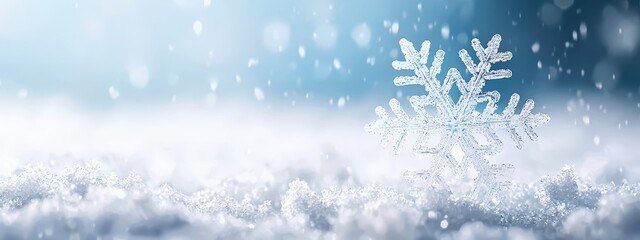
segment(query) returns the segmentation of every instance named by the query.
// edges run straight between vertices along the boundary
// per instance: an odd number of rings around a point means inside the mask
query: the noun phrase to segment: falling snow
[[[441,35],[443,38],[444,39],[448,39],[450,34],[450,32],[449,25],[446,25],[446,24],[441,27]]]
[[[266,98],[265,97],[264,93],[261,88],[256,87],[255,89],[254,87],[254,95],[257,101],[262,101]]]
[[[340,97],[338,100],[337,104],[338,108],[344,108],[344,107],[346,103],[346,99],[344,97]]]
[[[341,63],[339,59],[335,58],[333,61],[333,66],[336,70],[340,70],[341,68]]]
[[[209,87],[212,92],[216,92],[216,91],[218,87],[218,82],[217,78],[213,78],[213,77],[209,79]]]
[[[393,22],[391,26],[390,31],[393,34],[397,34],[399,30],[399,23],[397,22]]]
[[[120,95],[120,93],[114,86],[110,86],[108,90],[108,92],[111,98],[114,99],[118,99]]]
[[[534,53],[538,53],[540,49],[540,44],[537,42],[535,42],[531,47],[532,52]]]
[[[203,23],[201,21],[197,20],[193,22],[193,31],[196,36],[200,36],[203,30]]]

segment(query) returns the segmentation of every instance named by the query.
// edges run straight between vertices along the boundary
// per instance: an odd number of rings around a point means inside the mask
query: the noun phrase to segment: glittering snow
[[[341,239],[351,239],[366,236],[376,239],[418,239],[452,237],[458,239],[471,239],[477,235],[490,235],[494,239],[517,239],[529,237],[619,239],[623,236],[637,234],[636,226],[640,218],[640,184],[611,184],[597,185],[576,177],[572,169],[568,168],[555,175],[527,185],[513,185],[500,199],[490,203],[479,203],[472,200],[450,196],[445,192],[424,191],[406,183],[364,184],[348,173],[336,175],[340,183],[326,187],[319,187],[318,182],[323,176],[312,176],[303,181],[290,172],[267,172],[255,180],[249,182],[236,178],[225,179],[202,189],[188,193],[178,191],[169,184],[151,185],[134,173],[120,176],[101,168],[97,163],[80,163],[70,167],[62,168],[39,165],[22,167],[11,176],[0,180],[0,199],[3,209],[0,237],[16,239],[119,238],[143,238],[148,237],[168,239],[176,237],[242,239],[323,238],[332,236]]]

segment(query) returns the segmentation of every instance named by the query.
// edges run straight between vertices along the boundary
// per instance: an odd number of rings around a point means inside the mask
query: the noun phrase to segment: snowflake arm
[[[399,153],[405,137],[409,132],[416,132],[421,135],[418,142],[413,149],[416,153],[424,151],[431,152],[437,151],[432,148],[426,149],[422,147],[427,140],[426,132],[432,131],[439,126],[440,118],[431,116],[425,111],[425,107],[432,105],[437,107],[439,111],[452,115],[451,108],[444,108],[442,102],[452,106],[453,103],[447,95],[442,93],[442,87],[436,77],[440,73],[442,64],[444,59],[444,51],[438,50],[435,55],[430,68],[426,66],[428,62],[430,43],[429,41],[424,41],[419,52],[414,48],[412,43],[405,39],[400,39],[401,50],[405,56],[405,61],[393,61],[392,66],[397,70],[414,70],[414,76],[399,76],[394,79],[395,86],[418,85],[422,85],[429,94],[428,96],[417,96],[411,97],[410,102],[413,109],[416,113],[416,117],[409,117],[401,106],[397,99],[391,99],[389,102],[390,109],[395,114],[395,118],[391,117],[382,106],[375,109],[379,119],[369,124],[365,127],[366,131],[372,134],[382,136],[381,144],[386,147],[391,138],[397,136],[393,146],[394,152]]]
[[[462,118],[463,116],[467,115],[476,108],[479,99],[477,97],[482,94],[480,92],[485,84],[485,80],[491,80],[509,78],[513,75],[509,69],[490,70],[493,63],[509,61],[512,57],[512,53],[508,51],[506,52],[497,52],[501,41],[501,36],[496,33],[489,42],[487,48],[483,48],[479,40],[475,38],[472,41],[472,46],[475,51],[478,58],[480,60],[478,64],[474,63],[471,57],[465,49],[459,50],[459,55],[466,67],[468,71],[472,74],[472,78],[466,86],[466,91],[462,95],[458,103],[458,118]],[[492,99],[487,106],[489,108],[496,108],[494,106],[498,99]]]

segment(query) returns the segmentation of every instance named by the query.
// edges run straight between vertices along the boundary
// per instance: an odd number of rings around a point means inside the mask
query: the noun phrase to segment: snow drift
[[[62,169],[41,165],[24,167],[11,176],[0,181],[0,201],[2,208],[0,227],[0,239],[135,239],[139,238],[190,239],[412,239],[452,238],[457,239],[554,239],[579,238],[602,239],[627,239],[640,237],[640,184],[594,184],[576,177],[572,169],[566,168],[553,177],[548,177],[527,185],[514,185],[492,202],[480,203],[470,199],[459,198],[446,192],[419,188],[408,182],[398,182],[386,184],[362,184],[350,174],[342,172],[334,175],[339,184],[324,188],[318,186],[319,179],[327,176],[307,175],[297,172],[273,172],[254,181],[248,182],[237,179],[227,179],[191,193],[183,193],[166,184],[151,187],[137,175],[118,176],[101,168],[98,163],[81,163]]]
[[[302,108],[299,115],[260,114],[255,110],[251,116],[221,109],[191,111],[186,107],[139,113],[134,111],[94,115],[55,106],[37,108],[0,108],[3,115],[0,139],[0,239],[349,239],[599,239],[640,239],[640,185],[637,178],[637,150],[633,147],[634,128],[598,132],[602,142],[595,148],[591,137],[570,118],[559,118],[539,133],[549,141],[536,142],[519,152],[507,147],[498,160],[508,160],[516,166],[513,184],[488,201],[476,201],[401,178],[404,171],[423,168],[425,162],[408,155],[394,155],[380,148],[361,128],[366,120],[319,112],[311,114]],[[607,119],[594,119],[590,131],[612,125],[606,123]]]

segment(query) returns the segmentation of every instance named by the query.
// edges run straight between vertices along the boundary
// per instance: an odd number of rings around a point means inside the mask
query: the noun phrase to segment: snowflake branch
[[[501,36],[496,33],[489,42],[487,48],[483,48],[479,40],[475,37],[471,42],[473,47],[480,62],[475,64],[467,51],[463,49],[459,51],[459,56],[472,76],[471,80],[466,84],[467,92],[463,94],[459,101],[458,118],[460,118],[465,115],[474,110],[477,105],[478,101],[473,101],[474,96],[478,96],[479,93],[484,86],[486,80],[500,79],[512,77],[512,73],[509,69],[490,70],[492,64],[498,62],[504,62],[509,60],[513,57],[510,51],[498,53],[498,49],[501,41]],[[492,108],[495,106],[487,106]]]

